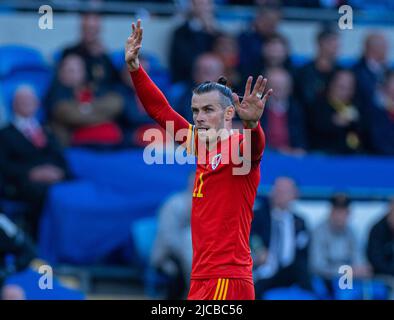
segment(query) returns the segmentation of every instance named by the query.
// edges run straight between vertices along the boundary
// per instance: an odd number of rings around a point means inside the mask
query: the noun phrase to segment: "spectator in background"
[[[225,76],[228,81],[228,85],[237,92],[241,90],[242,81],[241,76],[238,70],[239,64],[239,53],[238,42],[234,37],[229,34],[221,33],[216,38],[213,45],[213,54],[217,55],[221,60],[224,66],[224,71],[223,76]]]
[[[191,206],[192,198],[191,196],[194,184],[194,173],[189,176],[189,184],[187,190],[175,194],[168,199],[162,206],[159,212],[158,230],[156,239],[151,258],[151,265],[160,272],[166,275],[171,279],[170,284],[167,289],[167,295],[166,299],[184,299],[187,294],[187,288],[190,278],[192,263],[191,220]]]
[[[394,197],[390,200],[388,212],[384,217],[373,226],[369,234],[367,249],[367,253],[368,259],[372,266],[373,270],[376,275],[382,275],[394,277]]]
[[[116,122],[116,118],[121,114],[123,103],[120,94],[101,88],[91,85],[87,80],[84,61],[79,55],[73,54],[69,54],[62,60],[57,73],[57,77],[48,94],[47,102],[49,113],[48,117],[57,135],[64,145],[113,146],[120,146],[123,142],[123,135],[121,130]]]
[[[16,285],[3,285],[5,279],[12,274],[23,270],[28,267],[30,263],[35,257],[35,249],[31,239],[2,213],[0,213],[0,300],[25,300],[25,295],[24,290],[20,287]],[[8,263],[6,257],[10,255],[14,256],[14,261],[12,264]]]
[[[285,68],[288,72],[292,73],[293,72],[291,63],[289,55],[289,45],[287,39],[283,36],[279,34],[274,34],[266,39],[265,43],[262,48],[262,55],[261,66],[262,70],[270,68],[277,67]]]
[[[269,202],[266,202],[255,210],[251,236],[252,245],[251,246],[254,253],[255,270],[254,270],[256,298],[262,298],[264,293],[270,289],[295,285],[307,290],[311,290],[310,278],[308,268],[308,255],[309,235],[304,220],[293,212],[295,211],[291,207],[292,202],[297,198],[297,188],[295,183],[291,178],[285,177],[280,177],[275,180]]]
[[[279,34],[273,34],[265,40],[261,48],[260,58],[255,65],[250,64],[249,67],[250,68],[246,74],[243,74],[243,79],[246,80],[249,75],[256,77],[260,74],[266,75],[266,71],[270,68],[281,68],[286,69],[292,76],[293,72],[293,68],[289,56],[289,48],[288,43],[286,38]]]
[[[337,67],[336,61],[339,47],[339,37],[336,31],[332,28],[328,26],[323,26],[316,38],[317,48],[317,53],[315,59],[299,69],[296,73],[295,77],[297,80],[295,83],[295,95],[308,115],[315,106],[314,104],[317,99],[321,98],[326,90],[328,83],[328,81]]]
[[[380,86],[377,98],[377,105],[374,106],[369,114],[369,131],[371,135],[371,141],[374,152],[384,155],[394,155],[394,70],[387,72],[382,86]]]
[[[246,76],[250,75],[250,70],[251,66],[259,65],[259,61],[261,60],[261,53],[265,41],[273,35],[278,33],[278,27],[281,17],[281,13],[278,7],[274,6],[261,6],[258,11],[256,16],[248,30],[240,34],[239,39],[239,48],[243,48],[240,52],[240,70],[242,75]],[[254,75],[257,70],[252,70]]]
[[[192,81],[185,82],[182,86],[175,86],[172,90],[177,89],[178,92],[173,92],[171,95],[172,104],[175,110],[183,116],[186,120],[191,121],[193,120],[193,117],[190,103],[192,95],[193,90],[197,85],[206,81],[218,81],[219,77],[223,75],[225,71],[224,65],[219,57],[211,53],[206,53],[197,57],[197,58],[193,66]]]
[[[348,265],[352,267],[354,277],[360,279],[369,277],[371,273],[370,267],[366,263],[363,257],[361,248],[355,237],[355,235],[348,222],[350,212],[349,207],[350,202],[346,195],[340,194],[332,196],[331,203],[331,211],[328,219],[324,221],[313,231],[310,256],[311,267],[311,271],[324,279],[328,290],[333,293],[332,281],[340,276],[339,272],[339,268],[344,265]]]
[[[38,228],[41,212],[49,189],[51,185],[66,180],[70,175],[62,151],[54,136],[37,121],[35,116],[39,107],[39,101],[33,89],[28,86],[21,86],[16,89],[13,100],[13,109],[14,113],[12,122],[0,131],[0,169],[4,175],[5,183],[5,196],[9,198],[24,201],[29,205],[28,214],[26,218],[27,228],[33,238],[37,237]]]
[[[82,57],[88,82],[93,86],[100,90],[103,89],[107,90],[112,88],[112,86],[119,82],[119,76],[117,70],[113,65],[110,58],[106,52],[104,45],[100,39],[101,27],[101,18],[99,13],[91,12],[81,14],[81,38],[78,43],[70,47],[64,49],[61,55],[61,60],[71,54],[76,54]]]
[[[311,111],[310,125],[311,129],[309,134],[311,149],[336,154],[347,154],[359,152],[363,150],[363,136],[359,108],[354,105],[355,81],[354,75],[351,71],[338,69],[332,76],[328,84],[327,91],[324,97],[316,101],[315,105]]]
[[[265,74],[268,80],[268,86],[274,90],[269,101],[267,102],[266,109],[262,118],[262,125],[265,130],[267,141],[267,146],[271,148],[282,152],[294,154],[301,154],[305,153],[306,146],[305,125],[305,116],[302,109],[297,103],[292,96],[292,79],[288,72],[282,68],[273,68],[268,70]]]
[[[116,90],[121,94],[124,105],[122,113],[119,118],[119,123],[124,131],[128,141],[130,142],[132,146],[142,147],[150,142],[143,141],[143,135],[146,130],[153,128],[163,131],[164,135],[164,130],[154,122],[146,112],[134,90],[134,85],[132,81],[126,63],[121,72],[121,78],[122,82]],[[141,54],[140,58],[140,62],[148,74],[150,70],[150,64]]]
[[[212,0],[190,0],[191,8],[185,22],[175,30],[172,38],[170,52],[170,68],[173,82],[188,81],[192,78],[192,67],[196,58],[201,54],[212,50],[212,46],[217,30]]]
[[[388,69],[387,60],[388,46],[388,42],[385,36],[380,33],[371,33],[367,35],[364,46],[364,52],[358,63],[354,67],[354,71],[356,78],[356,98],[360,106],[360,110],[363,120],[362,124],[366,131],[370,127],[369,122],[370,113],[372,108],[379,103],[378,98],[378,88],[383,83],[385,74]],[[371,143],[368,139],[366,142],[368,149],[372,149]]]

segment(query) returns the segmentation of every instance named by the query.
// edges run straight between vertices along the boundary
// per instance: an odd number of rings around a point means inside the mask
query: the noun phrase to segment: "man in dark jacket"
[[[256,297],[261,299],[265,292],[271,289],[281,287],[289,287],[293,285],[297,285],[304,289],[309,290],[311,289],[310,279],[308,267],[308,258],[309,234],[303,219],[295,214],[291,207],[291,202],[297,198],[297,189],[294,181],[287,177],[280,177],[275,181],[269,201],[263,201],[255,211],[255,216],[252,224],[251,241],[251,245],[254,252],[255,270],[254,269]]]
[[[72,54],[80,56],[83,60],[85,64],[87,77],[89,82],[96,87],[107,90],[112,88],[113,85],[119,83],[120,77],[107,52],[101,39],[101,29],[102,22],[99,13],[92,11],[81,14],[80,36],[81,37],[78,43],[64,49],[61,54],[61,61],[67,56]]]
[[[191,8],[186,21],[175,30],[171,40],[170,55],[170,66],[173,82],[186,81],[191,80],[192,74],[192,67],[197,56],[203,53],[211,51],[217,30],[214,16],[213,1],[209,0],[194,0],[190,2]]]
[[[394,276],[394,197],[390,200],[389,211],[384,217],[373,226],[370,232],[367,249],[367,255],[375,273],[379,275]]]
[[[5,183],[4,192],[6,198],[26,202],[29,206],[29,217],[27,217],[28,228],[31,235],[35,238],[38,230],[39,216],[43,207],[49,187],[54,184],[66,180],[70,175],[62,151],[54,136],[37,121],[36,116],[39,104],[38,100],[32,88],[27,86],[21,86],[16,90],[13,102],[14,115],[11,123],[0,131],[0,166]]]

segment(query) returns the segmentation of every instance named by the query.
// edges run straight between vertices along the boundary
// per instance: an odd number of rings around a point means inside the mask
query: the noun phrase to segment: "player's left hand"
[[[246,83],[244,96],[241,103],[238,96],[236,93],[233,93],[233,98],[235,106],[235,110],[246,128],[253,128],[257,127],[259,121],[263,113],[266,102],[272,93],[273,89],[269,89],[264,95],[265,88],[267,83],[267,79],[260,75],[257,80],[251,93],[253,77],[249,77]]]

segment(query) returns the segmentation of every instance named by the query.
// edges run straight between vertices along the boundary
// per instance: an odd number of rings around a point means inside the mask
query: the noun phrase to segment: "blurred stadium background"
[[[392,299],[394,282],[394,204],[389,204],[394,194],[394,2],[357,0],[271,0],[86,1],[6,1],[0,1],[0,124],[0,209],[31,237],[36,249],[30,268],[17,271],[14,266],[18,253],[0,252],[0,266],[4,271],[5,283],[23,289],[23,294],[15,288],[8,294],[29,299],[144,299],[183,297],[186,272],[181,272],[190,259],[187,231],[188,198],[181,193],[188,189],[188,178],[194,168],[190,165],[144,165],[142,133],[154,125],[143,112],[128,80],[123,61],[123,45],[136,18],[143,18],[143,64],[174,107],[190,120],[189,105],[191,89],[198,82],[217,79],[222,73],[228,78],[232,87],[241,95],[246,75],[264,73],[278,94],[265,113],[263,123],[267,136],[267,147],[262,162],[262,174],[255,214],[270,215],[261,208],[272,196],[271,189],[278,177],[289,177],[297,183],[298,193],[290,197],[291,207],[305,223],[310,249],[314,246],[316,230],[336,208],[350,210],[350,215],[344,224],[352,230],[351,236],[336,242],[339,246],[327,250],[342,252],[342,264],[363,266],[363,271],[356,277],[353,290],[337,290],[334,284],[327,292],[324,282],[337,281],[339,273],[321,273],[313,263],[313,250],[309,249],[304,270],[313,286],[307,290],[297,284],[297,275],[291,285],[266,292],[264,298],[371,299]],[[44,130],[44,146],[26,145],[25,134],[16,139],[9,123],[17,127],[15,113],[26,111],[39,107],[36,117]],[[183,253],[160,264],[150,262],[158,228],[165,241],[176,241],[174,246],[168,245],[166,253],[185,243]],[[55,274],[54,291],[37,290],[38,266],[46,263],[53,267]],[[346,4],[353,8],[353,29],[340,30],[338,7]],[[49,4],[53,10],[53,29],[40,29],[38,7]],[[60,169],[62,173],[43,171],[52,177],[42,178],[33,168],[49,163]],[[165,224],[176,213],[185,213],[185,225]],[[256,259],[261,252],[261,244],[251,243]],[[265,238],[256,227],[252,239]],[[371,229],[379,222],[380,229],[371,236]],[[339,199],[338,192],[345,195],[345,205]],[[326,261],[332,268],[338,262]],[[290,241],[299,241],[292,234]],[[361,257],[356,263],[353,254]]]

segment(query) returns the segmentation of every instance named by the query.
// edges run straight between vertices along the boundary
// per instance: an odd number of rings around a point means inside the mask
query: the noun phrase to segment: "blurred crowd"
[[[142,55],[142,64],[178,112],[192,123],[190,103],[192,88],[203,81],[217,81],[223,74],[235,92],[242,96],[247,77],[262,74],[268,78],[268,86],[275,89],[261,121],[267,136],[268,148],[291,154],[302,154],[310,151],[338,154],[365,154],[394,155],[394,73],[388,60],[389,42],[383,33],[373,32],[366,35],[361,56],[352,63],[339,58],[340,36],[336,25],[325,24],[321,26],[315,41],[316,45],[315,56],[305,61],[298,61],[290,50],[288,39],[280,32],[281,11],[278,7],[264,6],[257,10],[256,16],[247,29],[236,35],[220,29],[215,18],[213,2],[209,0],[193,0],[185,20],[173,32],[170,42],[168,70],[162,67],[155,56],[146,52]],[[49,126],[61,146],[86,146],[100,148],[111,148],[143,146],[142,135],[145,129],[156,125],[147,115],[134,91],[126,66],[122,63],[115,65],[111,55],[106,49],[101,37],[101,16],[96,13],[86,13],[81,16],[80,40],[74,45],[64,49],[58,55],[53,80],[44,98],[40,101],[33,89],[22,86],[16,89],[13,98],[13,107],[16,120],[11,123],[24,132],[26,127]],[[30,109],[22,115],[21,108]]]
[[[381,299],[389,297],[389,289],[384,298],[384,293],[380,292],[376,282],[374,287],[372,279],[382,278],[382,282],[392,286],[392,279],[394,275],[393,254],[392,248],[394,231],[393,219],[394,215],[394,198],[389,202],[386,214],[371,226],[366,244],[356,237],[353,226],[350,222],[351,208],[351,202],[345,194],[336,194],[331,197],[329,211],[326,218],[315,227],[311,229],[307,222],[293,205],[294,201],[298,198],[298,191],[295,181],[287,177],[278,177],[275,182],[269,196],[258,204],[255,209],[255,217],[252,225],[251,242],[255,265],[254,271],[257,297],[264,298],[269,290],[276,288],[297,287],[313,294],[320,298],[327,297],[341,299],[343,293],[340,279],[345,273],[342,268],[347,266],[351,272],[345,282],[352,281],[352,288],[359,286],[358,293],[352,292],[353,298],[362,299],[367,297],[371,299]],[[368,281],[372,289],[366,294],[363,287]]]
[[[295,181],[289,177],[283,176],[276,179],[269,196],[258,198],[255,204],[250,241],[254,263],[253,272],[257,299],[287,299],[292,297],[296,299],[391,299],[394,292],[394,198],[389,201],[385,215],[369,227],[366,243],[362,243],[355,233],[354,227],[351,223],[352,203],[346,194],[339,193],[332,195],[327,216],[312,229],[299,210],[295,208],[294,203],[298,198],[298,190]],[[178,299],[185,298],[190,278],[192,251],[190,235],[190,218],[191,200],[187,189],[170,197],[159,210],[158,233],[151,257],[151,268],[159,275],[167,278],[165,289],[162,293],[166,299]]]
[[[191,0],[190,10],[184,20],[173,32],[171,38],[168,70],[159,65],[158,59],[147,52],[142,52],[141,63],[169,100],[174,109],[192,123],[190,104],[193,86],[204,81],[217,81],[223,74],[235,92],[242,96],[247,77],[262,74],[268,79],[268,86],[274,90],[261,121],[267,137],[267,147],[287,154],[301,155],[310,152],[320,152],[328,154],[361,154],[394,155],[394,72],[388,60],[389,42],[383,33],[372,32],[365,37],[363,50],[355,64],[347,65],[339,62],[340,36],[334,25],[322,25],[316,37],[316,50],[313,59],[304,63],[296,62],[292,55],[287,38],[280,32],[281,10],[276,6],[261,6],[245,32],[235,35],[220,29],[215,18],[213,0]],[[156,126],[145,112],[135,92],[125,64],[115,65],[101,38],[102,18],[98,13],[90,12],[81,15],[80,40],[73,45],[63,49],[57,58],[53,80],[42,100],[32,86],[22,84],[16,88],[12,98],[12,117],[0,131],[0,195],[2,199],[22,201],[28,206],[25,229],[33,239],[37,239],[39,219],[51,185],[74,178],[64,156],[64,147],[76,146],[105,150],[145,146],[142,136],[145,130]],[[311,265],[314,271],[326,279],[331,277],[339,264],[347,263],[355,266],[355,275],[368,278],[373,272],[393,275],[393,253],[392,248],[394,204],[386,218],[372,229],[378,236],[370,238],[368,246],[368,264],[362,264],[353,242],[353,235],[347,228],[348,201],[336,197],[329,220],[322,225],[311,243],[312,250]],[[288,207],[275,197],[276,193],[296,195],[294,183],[285,179],[277,182],[273,190],[284,188],[284,192],[274,191],[270,210],[272,221],[281,220],[297,239],[285,240],[283,256],[272,256],[279,249],[265,250],[271,241],[272,231],[258,231],[257,236],[269,238],[260,240],[261,248],[255,248],[256,261],[265,266],[256,266],[258,293],[262,294],[275,283],[291,283],[294,279],[308,290],[308,279],[297,279],[298,263],[306,263],[305,249],[310,240],[303,221],[292,214]],[[189,269],[190,261],[175,256],[175,262],[160,267],[164,273],[178,268]],[[165,212],[173,212],[172,207],[185,206],[186,202],[179,197],[172,199]],[[327,5],[331,1],[302,1],[309,5]],[[177,223],[187,228],[187,220],[175,219]],[[0,122],[4,112],[0,102]],[[220,3],[237,3],[229,0]],[[266,1],[249,1],[258,4]],[[334,7],[338,1],[332,1]]]
[[[360,0],[214,0],[214,3],[218,5],[242,5],[246,6],[261,5],[274,5],[288,7],[320,8],[336,8],[342,5],[350,5],[356,9],[378,9],[383,10],[389,8],[394,8],[394,4],[388,0],[378,0],[374,1]],[[188,0],[144,0],[139,2],[160,3],[173,3],[186,6],[188,5]],[[137,2],[136,0],[121,0],[127,2]]]

